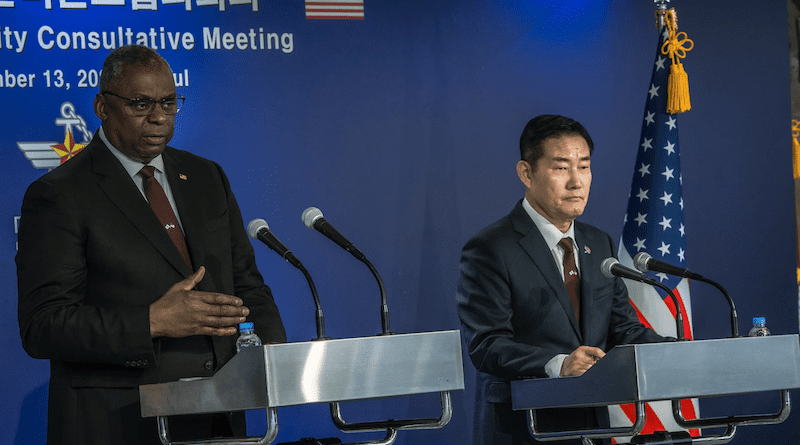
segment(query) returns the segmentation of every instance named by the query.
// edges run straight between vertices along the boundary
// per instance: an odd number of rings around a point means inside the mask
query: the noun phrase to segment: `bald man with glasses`
[[[49,359],[51,371],[47,427],[49,444],[160,444],[155,418],[141,419],[138,385],[212,376],[234,355],[238,322],[253,321],[264,342],[284,342],[286,335],[274,300],[256,267],[253,250],[245,232],[241,214],[225,174],[216,163],[168,146],[184,98],[177,94],[171,69],[157,53],[144,46],[126,46],[111,52],[105,62],[93,109],[103,125],[83,151],[29,186],[23,202],[17,259],[20,334],[25,350],[34,358]],[[168,418],[173,442],[246,434],[243,413],[224,413]]]

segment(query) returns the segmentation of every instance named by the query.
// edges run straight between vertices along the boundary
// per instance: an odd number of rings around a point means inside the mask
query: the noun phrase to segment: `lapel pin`
[[[584,253],[587,254],[591,254],[591,250],[588,246],[584,246]]]
[[[188,179],[186,175],[184,174],[179,174],[179,178],[183,180],[187,180]]]

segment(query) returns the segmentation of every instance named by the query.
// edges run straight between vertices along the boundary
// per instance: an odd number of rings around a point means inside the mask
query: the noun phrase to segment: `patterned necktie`
[[[145,195],[152,209],[181,255],[184,261],[191,269],[192,267],[188,252],[187,246],[182,232],[168,199],[163,189],[154,176],[155,167],[151,166],[145,166],[141,169],[140,174],[144,180],[144,185]]]
[[[564,270],[564,280],[575,314],[577,320],[580,321],[580,277],[575,262],[572,240],[570,237],[560,239],[559,244],[564,250],[563,266]]]

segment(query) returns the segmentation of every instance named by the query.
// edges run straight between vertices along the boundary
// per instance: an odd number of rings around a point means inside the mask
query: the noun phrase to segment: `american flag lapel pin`
[[[180,175],[179,173],[179,178],[182,180],[186,181],[188,179],[186,175],[181,173]]]
[[[591,254],[591,250],[588,246],[584,246],[584,253],[587,254]]]

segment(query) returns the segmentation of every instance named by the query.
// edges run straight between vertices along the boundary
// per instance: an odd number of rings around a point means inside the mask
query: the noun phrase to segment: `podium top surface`
[[[340,402],[456,390],[464,388],[464,381],[459,330],[276,344],[244,349],[233,357],[219,372],[209,378],[145,385],[140,386],[141,413],[143,417],[234,411],[315,403]]]
[[[615,347],[583,375],[576,377],[521,380],[511,382],[512,404],[515,410],[560,407],[601,406],[617,404],[686,398],[698,398],[800,388],[800,338],[796,334],[788,335],[628,345]]]

